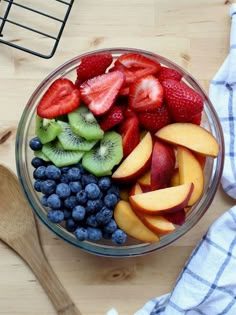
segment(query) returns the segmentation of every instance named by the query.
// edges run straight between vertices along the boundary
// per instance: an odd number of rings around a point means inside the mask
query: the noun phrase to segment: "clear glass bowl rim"
[[[102,256],[119,257],[127,257],[143,255],[166,247],[178,239],[191,229],[200,219],[205,213],[209,207],[215,195],[220,182],[223,169],[224,159],[224,137],[219,119],[214,107],[206,94],[197,81],[185,70],[177,64],[162,56],[142,49],[128,48],[116,47],[118,48],[110,48],[95,50],[77,56],[69,60],[54,70],[40,83],[31,96],[27,103],[20,119],[17,131],[15,150],[17,174],[21,185],[27,199],[33,211],[45,226],[63,240],[87,252]],[[164,237],[160,242],[152,244],[143,244],[136,246],[109,246],[86,242],[81,242],[57,225],[49,222],[38,205],[35,201],[35,193],[30,184],[28,170],[25,163],[26,159],[26,155],[27,143],[24,142],[24,136],[27,131],[26,127],[30,124],[29,117],[35,109],[37,105],[34,101],[37,97],[41,90],[50,85],[57,77],[64,76],[74,67],[78,64],[82,57],[97,53],[104,53],[104,52],[116,55],[127,53],[140,53],[152,59],[157,60],[165,66],[174,68],[182,74],[184,79],[203,97],[208,118],[211,117],[211,126],[219,143],[220,147],[219,156],[215,159],[214,172],[211,181],[211,186],[206,196],[201,198],[201,205],[194,215],[183,225],[174,232]]]

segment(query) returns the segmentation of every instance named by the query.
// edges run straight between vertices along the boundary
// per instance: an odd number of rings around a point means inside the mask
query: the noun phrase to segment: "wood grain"
[[[208,91],[209,83],[228,53],[229,46],[230,19],[228,14],[230,1],[220,0],[129,0],[79,0],[75,0],[73,8],[55,56],[49,60],[40,59],[3,45],[0,46],[0,127],[2,136],[10,129],[12,134],[0,145],[0,160],[15,170],[14,145],[17,125],[25,105],[34,89],[53,69],[65,61],[83,52],[108,47],[135,47],[149,50],[171,59],[193,74],[200,82],[204,89]],[[234,204],[233,200],[226,196],[220,186],[216,196],[206,214],[194,228],[171,246],[158,252],[143,257],[116,259],[92,256],[69,245],[58,239],[39,223],[40,235],[45,253],[56,274],[84,315],[102,315],[113,306],[123,315],[131,315],[147,301],[151,298],[170,291],[187,258],[206,231],[211,223]],[[55,311],[32,273],[16,255],[4,245],[0,243],[0,315],[55,315]],[[37,36],[31,39],[35,45],[43,45],[43,38]],[[25,38],[18,37],[21,43]]]

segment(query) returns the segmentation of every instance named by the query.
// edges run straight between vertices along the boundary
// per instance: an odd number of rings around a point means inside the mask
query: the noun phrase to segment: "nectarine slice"
[[[135,180],[145,172],[149,167],[151,161],[152,151],[152,137],[150,133],[149,131],[135,148],[121,163],[114,173],[113,172],[112,178],[118,182],[126,182],[124,183],[130,182]]]
[[[129,196],[138,194],[143,193],[143,191],[139,183],[137,183],[134,185],[133,186],[130,191]]]
[[[169,234],[169,233],[174,231],[175,229],[175,228],[174,224],[162,216],[158,215],[153,216],[151,215],[138,214],[138,210],[137,212],[135,212],[143,223],[151,230],[155,233],[164,235]]]
[[[170,181],[170,185],[171,187],[180,185],[179,172],[178,168],[175,168],[171,177]]]
[[[114,210],[114,217],[116,222],[119,227],[120,228],[129,235],[143,242],[154,243],[159,241],[161,239],[156,234],[146,227],[143,223],[137,216],[134,212],[130,204],[126,201],[120,200],[117,204]]]
[[[143,212],[143,213],[152,215],[157,214],[162,214],[170,212],[174,212],[179,210],[183,208],[187,205],[191,195],[194,187],[193,183],[186,183],[186,184],[170,187],[149,192],[135,195],[129,197],[130,202],[133,207],[137,210]]]
[[[198,125],[190,123],[174,123],[166,126],[157,131],[155,135],[160,139],[176,145],[181,145],[190,149],[203,155],[215,157],[219,154],[219,145],[217,141],[213,135],[208,131],[202,127]]]
[[[203,170],[199,161],[189,149],[179,146],[177,148],[177,157],[179,168],[179,174],[180,184],[183,184],[191,182],[194,184],[194,188],[190,198],[187,205],[192,206],[200,197],[203,191],[204,185],[204,175]]]

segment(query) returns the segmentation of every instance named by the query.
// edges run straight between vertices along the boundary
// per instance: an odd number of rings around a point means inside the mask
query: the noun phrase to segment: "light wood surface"
[[[14,147],[17,125],[26,102],[39,83],[57,66],[80,53],[100,48],[111,47],[134,47],[149,50],[170,58],[195,76],[207,92],[209,83],[228,53],[230,27],[229,4],[234,1],[216,0],[118,0],[75,0],[73,8],[55,56],[47,61],[0,44],[0,162],[5,164],[15,171]],[[169,292],[190,253],[206,231],[211,223],[235,203],[231,198],[227,197],[219,186],[217,194],[209,210],[197,225],[183,237],[171,246],[158,252],[143,257],[119,259],[97,257],[81,251],[57,238],[39,223],[41,240],[47,257],[54,270],[83,315],[103,315],[113,306],[123,315],[131,315],[151,298]],[[56,315],[54,309],[34,275],[22,260],[4,244],[0,242],[0,315],[8,315]],[[22,32],[9,34],[20,43],[29,40]],[[36,45],[44,45],[44,40],[39,35],[31,39]]]

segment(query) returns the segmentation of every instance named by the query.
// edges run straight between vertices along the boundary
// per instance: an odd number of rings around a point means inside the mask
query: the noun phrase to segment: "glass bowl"
[[[18,176],[22,187],[27,199],[36,215],[50,231],[54,232],[57,236],[71,244],[87,252],[102,256],[123,257],[142,255],[156,251],[161,249],[172,243],[181,237],[195,225],[209,208],[217,190],[220,180],[222,172],[224,159],[224,141],[221,126],[216,112],[212,104],[204,91],[195,79],[183,69],[171,61],[161,56],[148,51],[126,48],[112,48],[110,49],[98,50],[78,56],[66,62],[46,77],[36,89],[30,98],[24,110],[18,126],[16,142],[16,163]],[[40,203],[40,194],[35,191],[33,187],[33,168],[31,164],[33,153],[29,146],[29,140],[35,136],[35,116],[37,104],[42,96],[54,80],[65,76],[74,82],[76,79],[76,69],[80,62],[82,57],[90,55],[94,53],[103,53],[105,52],[111,53],[115,59],[122,54],[127,53],[138,53],[157,61],[163,65],[178,70],[183,76],[183,80],[200,94],[204,101],[204,110],[202,118],[202,126],[211,132],[217,140],[220,147],[220,151],[217,158],[207,158],[204,170],[205,179],[204,190],[202,196],[187,214],[186,221],[182,226],[178,226],[175,231],[167,235],[161,237],[160,243],[142,243],[129,237],[125,245],[119,246],[115,245],[109,241],[100,242],[78,241],[75,236],[59,224],[52,223],[47,219],[46,210]]]

